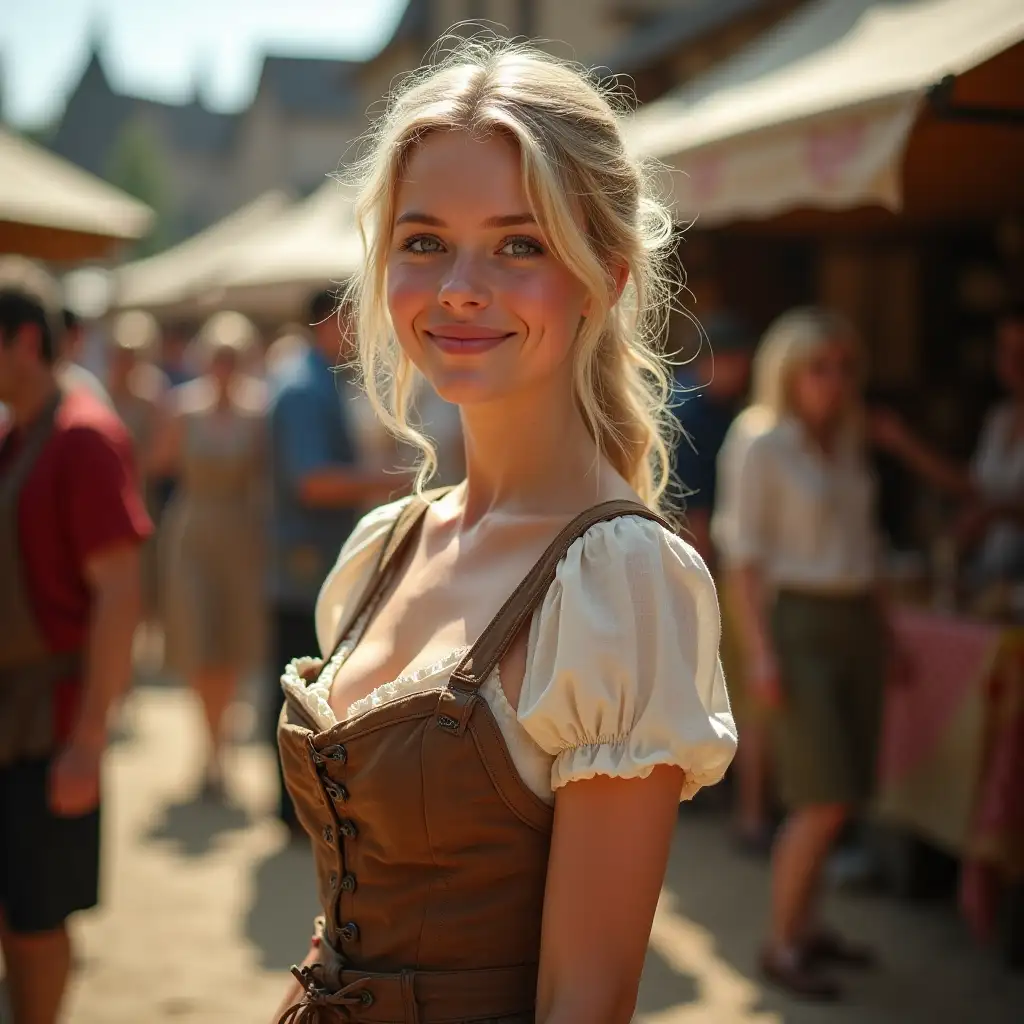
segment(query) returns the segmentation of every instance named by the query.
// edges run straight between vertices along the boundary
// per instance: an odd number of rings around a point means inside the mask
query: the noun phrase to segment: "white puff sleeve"
[[[648,776],[657,764],[678,765],[686,771],[681,799],[690,799],[701,787],[720,781],[733,756],[738,740],[719,659],[720,619],[715,587],[703,562],[689,545],[651,520],[625,516],[593,527],[570,547],[533,622],[518,715],[521,724],[539,746],[553,758],[551,784],[554,791],[569,782],[601,775],[628,778]]]
[[[404,498],[375,509],[361,519],[343,545],[337,560],[322,586],[316,605],[315,620],[318,642],[324,656],[328,656],[337,643],[341,626],[369,583],[381,549],[394,523],[410,499]]]

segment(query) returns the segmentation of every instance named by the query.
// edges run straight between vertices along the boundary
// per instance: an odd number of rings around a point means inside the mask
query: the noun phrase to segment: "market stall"
[[[149,207],[103,181],[21,137],[0,128],[0,253],[15,253],[53,262],[68,263],[109,256],[121,245],[144,236],[152,224],[153,212]]]
[[[288,194],[277,190],[268,192],[201,232],[154,256],[123,265],[114,272],[112,304],[115,309],[140,308],[162,316],[198,317],[215,309],[215,304],[204,300],[234,261],[244,256],[250,239],[283,213],[290,204]]]
[[[305,199],[264,226],[220,273],[207,299],[259,318],[281,321],[298,318],[303,314],[310,295],[316,290],[340,286],[357,268],[363,257],[363,246],[354,222],[352,189],[331,179]]]
[[[1024,6],[1016,0],[819,0],[801,8],[745,50],[687,86],[639,110],[628,127],[628,145],[639,155],[657,158],[666,166],[665,184],[681,220],[705,227],[747,219],[762,221],[795,210],[833,211],[874,208],[876,224],[884,212],[910,209],[919,216],[1024,205],[1019,183],[1024,172],[1024,133],[1013,130],[1021,115],[1004,104],[1021,82],[1020,56],[1008,53],[1024,41]],[[970,142],[985,127],[983,156]],[[1007,55],[996,76],[985,65]],[[941,160],[921,161],[920,155],[934,155],[941,146]]]

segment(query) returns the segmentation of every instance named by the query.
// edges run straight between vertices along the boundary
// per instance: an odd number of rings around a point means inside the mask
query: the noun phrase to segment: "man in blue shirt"
[[[686,523],[689,533],[687,537],[710,567],[714,567],[714,552],[710,537],[710,522],[716,495],[716,465],[718,454],[732,421],[742,409],[746,399],[756,338],[743,322],[730,313],[716,312],[708,316],[703,325],[707,335],[697,356],[677,371],[675,413],[687,435],[679,438],[674,455],[674,471],[685,496]]]
[[[310,344],[275,367],[270,382],[270,463],[272,496],[270,601],[272,630],[272,707],[276,711],[281,703],[278,675],[292,658],[319,653],[314,621],[315,604],[321,586],[358,518],[360,508],[385,501],[400,488],[404,478],[381,471],[370,472],[361,466],[352,416],[339,392],[335,366],[352,358],[351,340],[339,328],[336,297],[326,290],[313,297],[308,312],[312,328]],[[294,833],[298,831],[294,810],[281,780],[280,817]],[[277,714],[269,716],[270,739],[276,744]]]

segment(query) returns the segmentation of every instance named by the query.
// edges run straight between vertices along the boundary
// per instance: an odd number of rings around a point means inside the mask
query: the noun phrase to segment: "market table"
[[[992,936],[1002,896],[1019,890],[1024,877],[1024,629],[1001,626],[934,611],[901,607],[894,614],[894,628],[912,669],[908,682],[888,689],[882,741],[877,816],[888,825],[925,840],[961,861],[960,903],[969,924],[979,937]]]

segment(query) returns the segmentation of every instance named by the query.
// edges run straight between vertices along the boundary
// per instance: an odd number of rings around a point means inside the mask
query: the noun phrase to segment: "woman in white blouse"
[[[730,504],[727,534],[730,563],[736,575],[750,665],[748,684],[771,709],[779,791],[790,812],[773,848],[772,930],[761,961],[765,973],[778,984],[810,997],[835,998],[839,988],[821,969],[827,960],[863,961],[867,955],[824,929],[817,917],[818,890],[825,858],[852,809],[865,802],[872,792],[886,661],[885,625],[876,590],[875,487],[865,458],[860,387],[863,362],[858,338],[843,317],[824,309],[808,308],[787,312],[768,329],[758,359],[772,367],[772,380],[762,403],[762,420],[745,443]]]
[[[284,672],[286,700],[279,735],[286,782],[314,844],[325,918],[285,1003],[284,1022],[315,1020],[320,1007],[343,1007],[351,1021],[629,1022],[680,800],[721,778],[737,743],[718,657],[719,616],[711,577],[694,551],[655,515],[665,482],[668,379],[657,342],[669,307],[659,283],[672,248],[671,217],[649,194],[642,170],[625,151],[618,122],[604,93],[575,69],[524,46],[475,40],[401,88],[378,127],[358,209],[368,239],[366,264],[354,287],[361,361],[370,399],[391,430],[423,452],[426,478],[434,455],[408,415],[417,369],[442,398],[460,407],[467,477],[448,492],[385,505],[359,523],[323,588],[315,616],[324,661],[299,660]]]

